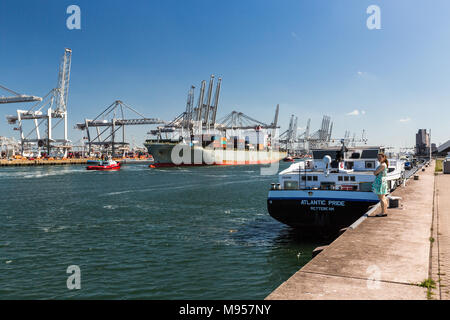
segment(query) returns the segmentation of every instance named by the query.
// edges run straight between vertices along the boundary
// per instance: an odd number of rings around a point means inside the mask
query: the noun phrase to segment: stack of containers
[[[245,143],[244,139],[238,139],[237,145],[237,149],[241,150],[245,149]]]
[[[227,144],[227,140],[226,137],[221,137],[221,145],[223,149],[226,149]]]
[[[259,131],[257,132],[256,133],[256,137],[257,141],[256,144],[256,148],[259,152],[260,151],[264,150],[264,146],[266,142],[266,137],[264,132]]]
[[[245,148],[245,144],[244,139],[240,139],[238,136],[234,136],[236,137],[233,137],[233,148],[239,150],[243,150]]]
[[[212,136],[211,141],[212,139],[212,145],[214,149],[217,149],[221,147],[220,140],[217,138],[220,138],[216,136]]]
[[[236,137],[233,137],[233,138],[228,140],[227,143],[227,149],[234,149],[234,139]]]

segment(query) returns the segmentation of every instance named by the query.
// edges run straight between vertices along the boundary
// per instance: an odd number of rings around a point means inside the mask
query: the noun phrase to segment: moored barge
[[[315,232],[315,230],[334,232],[350,225],[364,214],[372,206],[379,202],[377,195],[372,192],[372,184],[375,178],[373,173],[379,164],[377,157],[378,153],[385,151],[383,147],[363,147],[347,148],[343,145],[342,147],[313,150],[311,160],[305,160],[293,164],[279,174],[279,183],[273,184],[268,194],[267,205],[269,213],[275,219],[294,228]],[[405,180],[404,161],[390,159],[386,180],[389,190],[393,190]]]

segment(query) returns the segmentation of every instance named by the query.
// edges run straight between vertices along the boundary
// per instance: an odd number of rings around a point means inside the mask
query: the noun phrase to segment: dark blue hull
[[[331,232],[336,232],[343,228],[348,227],[368,211],[370,207],[378,203],[378,199],[371,194],[367,193],[367,198],[360,194],[356,197],[352,197],[340,191],[331,193],[327,191],[327,197],[319,197],[325,195],[315,190],[311,196],[307,194],[303,197],[293,190],[289,196],[289,192],[281,191],[270,191],[267,203],[268,213],[275,219],[294,228],[315,232],[317,230]]]

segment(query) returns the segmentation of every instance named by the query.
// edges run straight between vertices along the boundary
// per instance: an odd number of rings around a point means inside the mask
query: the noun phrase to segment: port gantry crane
[[[88,147],[88,152],[89,156],[94,150],[100,153],[108,153],[110,149],[112,157],[118,155],[116,151],[119,149],[124,152],[129,143],[125,141],[125,127],[131,125],[140,125],[165,124],[165,121],[155,118],[148,118],[143,115],[130,106],[120,100],[116,100],[92,120],[87,119],[82,123],[76,124],[75,128],[81,130],[85,131],[86,135],[84,138],[88,141],[84,142]],[[127,111],[139,117],[137,118],[127,119],[126,115]],[[96,128],[96,134],[91,135],[90,128]]]
[[[10,158],[15,155],[20,151],[20,144],[13,138],[11,138],[0,136],[0,158],[3,157]]]
[[[194,100],[195,86],[191,86],[188,92],[185,111],[179,115],[173,120],[166,124],[148,132],[148,134],[156,136],[158,141],[165,140],[181,139],[187,137],[197,136],[205,134],[219,134],[228,135],[227,131],[234,135],[238,135],[235,131],[249,129],[269,129],[273,131],[269,133],[268,137],[274,140],[278,132],[278,123],[279,105],[277,105],[274,120],[271,124],[267,124],[238,111],[233,111],[221,118],[217,120],[217,115],[222,78],[218,78],[213,96],[213,89],[215,80],[215,76],[211,74],[208,86],[205,79],[201,83],[198,100],[195,105]]]
[[[321,128],[309,136],[309,135],[300,140],[300,142],[307,143],[309,149],[320,148],[327,147],[331,141],[331,137],[333,128],[333,123],[330,117],[325,115],[322,119]]]
[[[18,93],[0,84],[0,89],[2,89],[10,94],[14,94],[11,96],[0,96],[0,104],[21,103],[26,103],[31,102],[42,101],[42,97],[26,95]],[[16,154],[21,149],[19,144],[14,138],[0,137],[1,146],[0,151],[3,154],[8,158]]]
[[[14,95],[12,96],[7,96],[9,97],[1,96],[0,97],[0,104],[15,103],[29,102],[42,101],[41,97],[26,95],[18,93],[4,86],[0,85],[0,88]]]
[[[232,111],[232,112],[221,118],[219,128],[223,130],[229,129],[233,130],[234,129],[254,129],[258,126],[265,129],[274,129],[278,128],[276,123],[267,124],[251,117],[247,115],[242,112],[236,111]],[[278,104],[276,113],[278,113]],[[277,116],[274,117],[277,118]]]
[[[305,131],[299,135],[298,132],[298,118],[292,114],[291,116],[288,129],[280,134],[280,144],[285,146],[287,152],[295,154],[298,153],[308,153],[312,149],[325,147],[329,145],[333,128],[333,123],[328,115],[323,117],[320,129],[310,134],[310,125],[311,119],[308,119]]]
[[[279,105],[276,106],[274,119],[272,123],[268,124],[253,118],[247,115],[242,112],[237,111],[233,111],[218,120],[217,129],[223,131],[227,137],[237,136],[241,136],[241,130],[255,130],[258,134],[258,138],[260,134],[267,135],[267,141],[271,148],[278,148],[279,144],[278,145],[279,140],[278,131],[279,127],[278,125]],[[226,133],[229,131],[231,133]]]
[[[298,127],[298,118],[293,115],[291,115],[291,116],[288,129],[281,134],[280,137],[280,143],[285,146],[286,151],[290,154],[291,154],[295,153],[296,145],[298,137],[297,135]]]
[[[57,87],[53,89],[42,98],[33,96],[25,96],[16,94],[16,97],[8,98],[4,98],[3,101],[22,102],[38,101],[29,110],[17,110],[15,115],[6,116],[8,123],[14,125],[18,122],[18,127],[13,129],[20,131],[21,152],[23,156],[25,151],[25,146],[32,147],[37,145],[37,152],[40,156],[41,148],[46,148],[48,154],[50,154],[53,148],[63,152],[63,156],[67,156],[67,150],[71,148],[69,144],[67,128],[67,114],[68,96],[70,76],[72,49],[66,48],[60,62],[58,77]],[[33,120],[34,126],[29,133],[25,134],[23,125],[24,120]],[[63,123],[63,138],[55,138],[56,129],[60,123]],[[40,127],[44,123],[46,124],[45,137],[41,136]],[[53,124],[53,119],[57,120]]]
[[[194,103],[195,99],[195,86],[191,86],[188,93],[185,111],[179,115],[173,120],[163,126],[159,126],[154,130],[149,131],[148,134],[154,135],[158,137],[158,139],[163,139],[162,135],[164,135],[166,139],[175,132],[178,132],[181,128],[181,135],[184,136],[200,135],[203,133],[213,131],[217,128],[217,124],[216,120],[222,79],[218,78],[213,96],[213,89],[215,80],[215,76],[211,74],[207,90],[205,79],[201,83],[199,97],[196,104]]]

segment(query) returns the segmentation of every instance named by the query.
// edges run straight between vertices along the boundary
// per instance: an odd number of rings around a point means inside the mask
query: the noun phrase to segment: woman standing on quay
[[[380,200],[382,209],[382,213],[376,214],[378,215],[374,215],[378,217],[383,217],[387,216],[387,203],[386,194],[388,193],[388,189],[387,185],[386,178],[388,167],[388,161],[386,155],[382,153],[378,153],[378,160],[380,163],[379,167],[374,171],[374,175],[377,175],[372,185],[372,191],[377,195]]]

